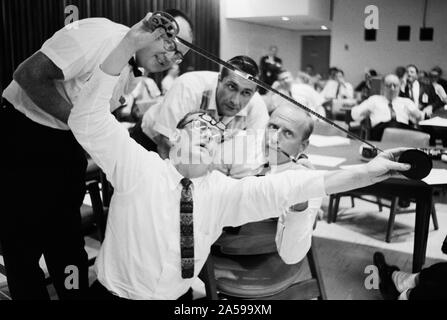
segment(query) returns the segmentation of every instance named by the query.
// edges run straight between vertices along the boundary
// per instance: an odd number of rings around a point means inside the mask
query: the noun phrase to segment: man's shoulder
[[[183,74],[176,79],[176,82],[182,84],[186,86],[193,87],[199,86],[206,87],[217,86],[218,72],[208,71],[194,71],[188,72]]]

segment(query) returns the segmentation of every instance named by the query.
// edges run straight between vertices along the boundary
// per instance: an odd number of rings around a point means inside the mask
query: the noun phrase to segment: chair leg
[[[99,241],[102,243],[104,239],[106,226],[104,210],[103,205],[100,194],[99,186],[97,181],[88,183],[87,188],[91,200],[93,211],[95,217],[98,233]]]
[[[396,214],[398,199],[398,197],[393,197],[390,208],[390,213],[387,228],[386,239],[384,240],[388,243],[390,243],[391,235],[392,237],[392,232],[394,227],[394,223]]]
[[[440,229],[439,228],[439,227],[436,211],[434,203],[432,205],[432,209],[431,214],[433,222],[434,228],[436,230]]]
[[[206,293],[207,299],[212,300],[218,300],[217,289],[217,288],[214,271],[214,266],[211,254],[208,257],[206,262],[199,274],[199,278],[204,282]]]
[[[332,222],[334,222],[335,224],[337,217],[339,208],[340,198],[341,200],[341,195],[337,194],[335,196],[335,202],[332,217]]]
[[[336,195],[330,195],[329,202],[328,210],[327,221],[328,224],[332,223],[333,208],[333,204],[335,196]]]
[[[327,300],[327,297],[324,284],[323,279],[320,268],[319,269],[319,264],[316,252],[314,250],[314,245],[312,244],[310,249],[307,254],[307,258],[312,278],[316,278],[319,289],[320,295],[317,300]]]
[[[376,197],[378,206],[379,206],[379,212],[382,212],[383,208],[383,203],[382,205],[381,199],[380,197]]]
[[[354,208],[355,207],[355,203],[354,198],[355,197],[351,196],[351,207]]]

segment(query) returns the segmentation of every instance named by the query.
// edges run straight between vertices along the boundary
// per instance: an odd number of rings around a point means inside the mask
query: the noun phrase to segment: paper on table
[[[312,164],[317,165],[329,167],[336,167],[345,161],[346,161],[346,158],[335,157],[329,156],[325,156],[312,154],[308,154],[309,159]]]
[[[447,127],[447,118],[435,117],[434,118],[422,121],[419,122],[419,125],[425,126],[423,125],[430,126],[434,126]]]
[[[338,136],[328,136],[312,134],[310,137],[310,144],[317,147],[333,146],[342,145],[346,145],[350,144],[350,139],[344,137]]]
[[[447,170],[445,169],[432,169],[430,173],[427,177],[423,179],[423,181],[430,185],[443,184],[447,184]]]

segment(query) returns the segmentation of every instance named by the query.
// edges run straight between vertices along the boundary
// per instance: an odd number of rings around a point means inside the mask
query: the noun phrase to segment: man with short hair
[[[151,34],[145,22],[152,14],[148,14],[144,19],[131,28],[103,18],[92,18],[76,21],[77,26],[65,26],[43,44],[42,48],[22,63],[14,73],[14,79],[2,94],[0,121],[3,154],[2,161],[2,182],[5,186],[3,196],[3,206],[14,210],[0,210],[0,241],[7,274],[8,286],[13,299],[49,299],[44,274],[39,265],[39,259],[43,255],[59,299],[78,299],[88,287],[88,258],[84,246],[84,239],[81,227],[80,207],[85,195],[85,175],[87,164],[85,152],[77,142],[70,131],[67,122],[72,106],[77,103],[86,85],[97,67],[119,43],[123,49],[134,44],[128,34],[139,33],[142,45],[128,57],[135,71],[138,65],[151,72],[160,72],[181,61],[189,48],[179,44],[173,51],[166,50],[168,44],[165,31],[160,27]],[[129,62],[121,74],[120,81],[112,84],[114,105],[119,106],[118,99],[122,94],[126,85],[134,75]],[[180,29],[180,36],[192,42],[192,27],[188,18],[178,10],[165,10],[176,19]],[[66,285],[67,270],[77,269],[79,291]]]
[[[170,146],[169,138],[173,135],[178,122],[189,112],[197,110],[203,110],[215,120],[225,125],[227,130],[230,134],[225,136],[225,140],[229,140],[236,134],[242,130],[263,131],[268,120],[268,113],[264,102],[257,92],[257,86],[253,83],[224,68],[220,73],[208,71],[188,72],[177,78],[173,85],[166,95],[162,103],[153,107],[144,115],[141,127],[144,134],[138,133],[132,136],[147,149],[153,151],[158,151],[162,158],[168,158]],[[258,77],[258,67],[252,59],[246,56],[236,56],[227,62],[235,67],[255,77]]]
[[[423,84],[418,81],[418,69],[415,65],[411,64],[406,67],[406,83],[404,83],[400,89],[401,90],[399,94],[400,97],[406,97],[412,100],[420,110],[422,110],[428,117],[432,116],[433,112],[442,107],[443,105],[442,101],[438,98],[434,88],[431,84]]]
[[[410,165],[391,161],[401,154],[403,149],[388,151],[370,162],[350,169],[329,172],[323,171],[291,170],[266,177],[249,177],[238,180],[230,178],[212,168],[211,160],[223,135],[215,120],[204,112],[188,114],[176,124],[177,130],[170,149],[170,160],[163,161],[156,153],[147,151],[129,137],[128,133],[109,112],[109,101],[120,71],[126,64],[129,58],[142,44],[141,35],[134,34],[134,46],[119,45],[94,72],[70,114],[69,125],[79,142],[103,170],[115,189],[110,206],[105,239],[96,261],[98,280],[96,287],[102,287],[106,298],[147,299],[176,299],[186,292],[197,277],[208,256],[211,244],[216,240],[224,226],[235,226],[280,215],[283,210],[291,205],[329,194],[363,187],[389,178],[394,172],[409,170]],[[226,83],[231,89],[235,89],[234,83]],[[225,107],[233,109],[231,104]]]
[[[352,108],[351,113],[352,118],[356,121],[369,117],[371,123],[370,140],[380,141],[385,127],[397,127],[407,129],[412,129],[409,125],[410,121],[416,123],[424,118],[424,113],[418,109],[414,103],[410,99],[398,96],[400,88],[400,81],[398,77],[392,73],[384,77],[384,95],[373,95],[359,105]]]

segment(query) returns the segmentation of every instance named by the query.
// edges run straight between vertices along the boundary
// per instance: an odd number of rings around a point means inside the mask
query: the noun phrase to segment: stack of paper
[[[427,177],[423,179],[423,181],[430,185],[436,185],[443,184],[447,184],[447,170],[445,169],[432,169],[430,173]]]
[[[447,127],[447,118],[435,117],[434,118],[422,121],[419,122],[419,125],[424,126],[434,126]]]
[[[337,146],[340,145],[349,145],[350,143],[350,139],[344,137],[338,136],[330,136],[318,135],[314,134],[310,136],[310,144],[317,147]]]

